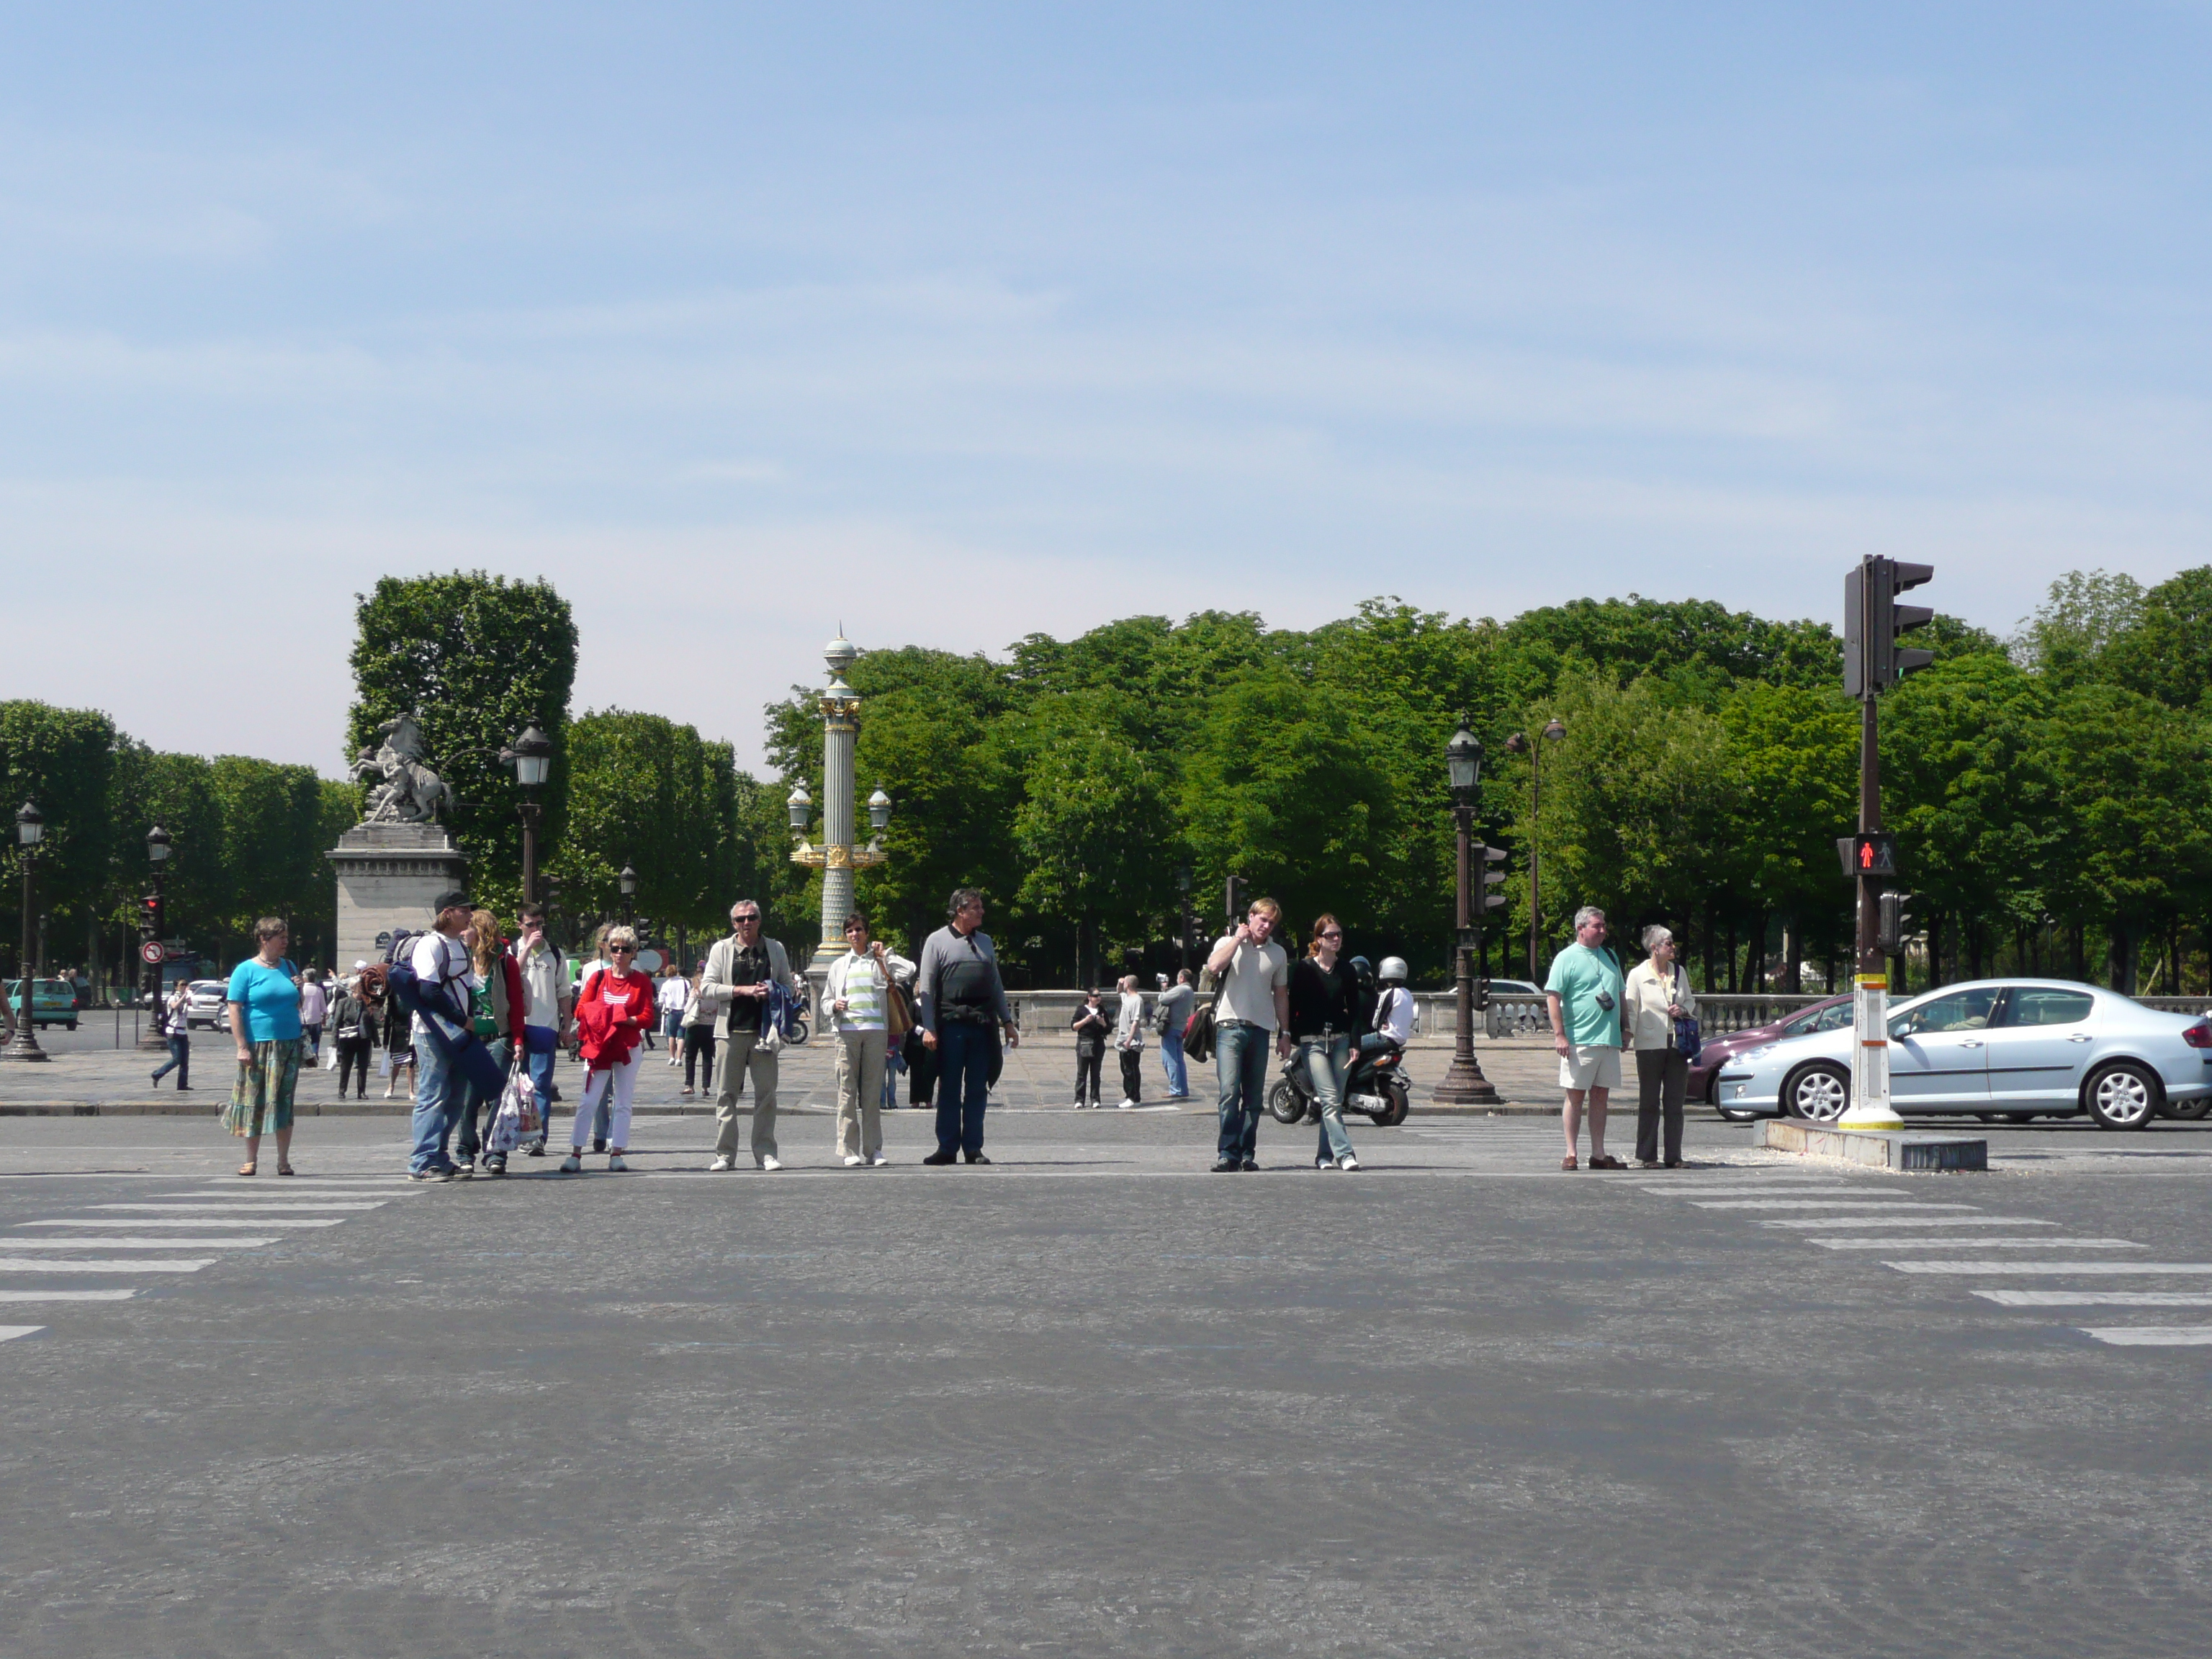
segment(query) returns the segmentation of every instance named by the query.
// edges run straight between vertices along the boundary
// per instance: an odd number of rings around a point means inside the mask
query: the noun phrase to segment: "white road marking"
[[[0,1273],[138,1273],[158,1272],[191,1273],[214,1264],[218,1258],[165,1260],[71,1261],[0,1256]]]
[[[1908,1199],[1831,1200],[1764,1199],[1695,1201],[1692,1206],[1711,1210],[1814,1210],[1862,1209],[1870,1211],[1973,1211],[1980,1206],[1968,1204],[1925,1204]]]
[[[2111,1346],[2212,1346],[2212,1326],[2171,1327],[2081,1328],[2084,1334]]]
[[[10,1249],[77,1249],[96,1248],[119,1249],[239,1248],[263,1247],[283,1241],[276,1237],[66,1237],[14,1238],[4,1241],[4,1248]]]
[[[24,1290],[0,1289],[0,1303],[33,1303],[126,1300],[138,1293],[133,1289],[76,1290]]]
[[[2125,1306],[2212,1306],[2212,1293],[2189,1291],[2105,1291],[1980,1289],[1972,1291],[1974,1296],[2010,1307],[2053,1307],[2100,1305]]]
[[[37,1334],[46,1328],[38,1326],[22,1326],[0,1325],[0,1342]]]
[[[1642,1185],[1638,1190],[1656,1195],[1693,1197],[1809,1195],[1841,1193],[1845,1188],[1842,1180],[1814,1181],[1799,1180],[1789,1182],[1752,1182],[1673,1186]],[[1875,1187],[1852,1188],[1856,1192],[1882,1194],[1903,1194],[1909,1189]]]
[[[192,1214],[214,1214],[241,1209],[265,1210],[272,1213],[313,1213],[364,1212],[380,1206],[386,1200],[357,1203],[340,1202],[287,1202],[273,1200],[264,1203],[212,1207],[204,1203],[146,1202],[94,1204],[86,1206],[92,1210]]]
[[[222,1218],[182,1218],[109,1216],[94,1218],[53,1218],[16,1224],[25,1227],[110,1228],[125,1226],[139,1229],[240,1229],[264,1231],[328,1227],[343,1224],[344,1218],[273,1217],[244,1220]]]
[[[1974,1249],[2026,1249],[2059,1248],[2109,1249],[2145,1248],[2139,1244],[2122,1239],[2053,1237],[1977,1237],[1968,1241]],[[1832,1250],[1880,1249],[1906,1248],[1955,1248],[1960,1241],[1951,1238],[1904,1238],[1902,1237],[1808,1238],[1800,1241]]]
[[[268,1203],[284,1204],[313,1201],[312,1192],[289,1191],[281,1198],[272,1200],[235,1191],[180,1191],[148,1194],[151,1199],[228,1201],[251,1206]],[[368,1196],[376,1189],[348,1188],[332,1191],[332,1201],[340,1203]],[[416,1187],[403,1190],[385,1192],[376,1194],[383,1200],[426,1196],[422,1188]]]
[[[2036,1262],[1960,1260],[1940,1261],[1887,1261],[1882,1264],[1904,1273],[1927,1275],[1998,1275],[2087,1274],[2142,1276],[2212,1274],[2212,1262],[2182,1263],[2165,1262],[2156,1263],[2065,1261]]]
[[[1831,1230],[1881,1225],[1884,1227],[1947,1228],[1991,1226],[2057,1226],[2059,1223],[2034,1218],[1981,1215],[1934,1217],[1882,1214],[1878,1217],[1826,1216],[1816,1218],[1771,1219],[1754,1223],[1761,1228],[1802,1231]]]

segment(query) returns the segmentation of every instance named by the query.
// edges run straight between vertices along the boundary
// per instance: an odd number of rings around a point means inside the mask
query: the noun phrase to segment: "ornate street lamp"
[[[533,793],[548,781],[553,746],[534,720],[498,757],[501,763],[511,765],[524,797],[518,808],[523,830],[522,849],[521,897],[526,903],[536,900],[536,837],[542,809]]]
[[[1472,829],[1484,750],[1462,715],[1460,726],[1445,748],[1447,778],[1453,806],[1456,847],[1456,933],[1454,948],[1456,1014],[1454,1056],[1447,1073],[1432,1097],[1439,1104],[1461,1105],[1496,1104],[1500,1097],[1482,1073],[1473,1048],[1475,1005],[1474,961],[1480,948],[1480,916],[1483,894],[1470,895]]]
[[[165,1051],[167,1043],[161,1030],[160,1010],[166,954],[161,943],[167,939],[165,885],[167,866],[173,852],[173,841],[168,832],[156,822],[145,839],[154,890],[142,950],[148,986],[147,999],[153,1018],[137,1046],[144,1052]]]
[[[0,1052],[0,1058],[26,1061],[46,1061],[49,1057],[37,1042],[33,1013],[33,984],[35,971],[35,917],[33,869],[37,848],[44,836],[44,820],[34,802],[27,799],[15,814],[16,833],[22,856],[22,921],[20,975],[20,1009],[15,1035]]]
[[[1517,732],[1510,737],[1505,746],[1509,752],[1529,757],[1531,798],[1528,854],[1530,889],[1528,976],[1531,982],[1541,984],[1543,979],[1539,962],[1540,902],[1538,838],[1539,835],[1540,797],[1540,747],[1524,732]],[[1567,732],[1558,718],[1552,719],[1540,731],[1541,738],[1555,743],[1564,739]]]
[[[623,923],[626,927],[633,925],[634,901],[638,888],[639,878],[634,868],[626,863],[618,875],[618,884],[622,897]]]

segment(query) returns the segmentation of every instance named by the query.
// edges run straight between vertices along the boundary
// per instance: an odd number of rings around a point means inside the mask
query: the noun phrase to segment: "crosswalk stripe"
[[[117,1289],[38,1290],[0,1289],[0,1303],[34,1303],[124,1300],[137,1295],[136,1289]]]
[[[1980,1206],[1966,1204],[1924,1204],[1909,1198],[1899,1199],[1827,1200],[1763,1199],[1694,1201],[1693,1207],[1718,1211],[1757,1210],[1822,1210],[1861,1209],[1869,1211],[1974,1211]]]
[[[15,1238],[6,1240],[7,1249],[155,1249],[244,1248],[264,1247],[284,1241],[276,1237],[115,1237]]]
[[[16,1224],[26,1227],[109,1228],[125,1226],[138,1229],[237,1229],[265,1231],[331,1227],[344,1224],[344,1218],[275,1217],[241,1220],[225,1218],[180,1218],[107,1216],[92,1218],[77,1218],[42,1219]]]
[[[1668,1186],[1643,1184],[1638,1190],[1650,1194],[1684,1197],[1765,1196],[1787,1196],[1796,1194],[1835,1194],[1843,1190],[1845,1183],[1838,1180],[1820,1182],[1755,1182]],[[1907,1189],[1878,1187],[1866,1187],[1851,1189],[1859,1193],[1882,1194],[1904,1194]]]
[[[311,1213],[322,1214],[365,1212],[380,1206],[385,1200],[368,1202],[290,1203],[280,1201],[216,1207],[201,1203],[119,1202],[89,1205],[88,1209],[106,1212],[161,1212],[209,1215],[247,1209],[275,1214]]]
[[[1812,1231],[1858,1228],[1877,1225],[1887,1228],[1952,1228],[1991,1226],[2057,1226],[2057,1222],[2029,1217],[1974,1215],[1964,1216],[1923,1217],[1883,1214],[1862,1218],[1841,1215],[1762,1220],[1753,1224],[1760,1227],[1777,1230]]]
[[[0,1325],[0,1342],[34,1334],[45,1329],[43,1326],[26,1326]]]
[[[2084,1334],[2111,1346],[2212,1346],[2212,1326],[2082,1328]]]
[[[2148,1276],[2212,1274],[2212,1263],[2126,1262],[2065,1261],[2040,1261],[1953,1260],[1923,1261],[1888,1261],[1881,1264],[1904,1273],[1926,1275],[2007,1275],[2083,1274]]]
[[[2212,1292],[2181,1291],[2109,1291],[1977,1289],[1971,1294],[2006,1306],[2022,1307],[2104,1306],[2212,1306]]]
[[[2076,1238],[2059,1237],[1976,1237],[1970,1242],[1974,1249],[2062,1248],[2106,1249],[2145,1248],[2130,1241],[2106,1238]],[[1902,1238],[1879,1237],[1841,1238],[1815,1237],[1800,1241],[1831,1250],[1863,1250],[1922,1248],[1939,1249],[1955,1248],[1960,1241],[1950,1238]]]
[[[217,1258],[165,1260],[70,1261],[46,1259],[0,1257],[0,1273],[194,1273],[215,1263]]]

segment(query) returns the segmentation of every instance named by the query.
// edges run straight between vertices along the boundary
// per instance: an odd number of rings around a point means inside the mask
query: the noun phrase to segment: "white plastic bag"
[[[526,1138],[535,1137],[540,1127],[535,1092],[525,1066],[518,1063],[513,1066],[485,1141],[485,1151],[491,1155],[506,1156]]]

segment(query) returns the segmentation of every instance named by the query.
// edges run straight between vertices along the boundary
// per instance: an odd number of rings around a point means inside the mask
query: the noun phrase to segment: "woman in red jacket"
[[[572,1152],[559,1168],[562,1173],[580,1173],[583,1150],[600,1099],[612,1088],[607,1131],[610,1172],[627,1170],[624,1156],[636,1079],[643,1054],[642,1036],[655,1017],[655,990],[652,979],[633,968],[638,945],[633,928],[620,927],[610,929],[605,939],[611,967],[587,978],[574,1008],[575,1025],[588,1073],[572,1128]]]

